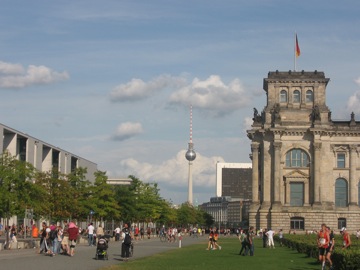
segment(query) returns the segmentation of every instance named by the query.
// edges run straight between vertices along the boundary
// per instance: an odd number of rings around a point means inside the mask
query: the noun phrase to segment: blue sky
[[[327,103],[332,111],[333,119],[349,119],[352,111],[360,115],[360,3],[356,1],[292,1],[284,0],[274,1],[208,0],[180,1],[140,0],[57,1],[37,0],[27,1],[1,0],[0,16],[0,122],[6,125],[93,161],[111,177],[124,177],[131,174],[146,182],[157,182],[164,198],[179,204],[187,200],[187,162],[184,157],[189,139],[189,104],[193,104],[193,141],[197,156],[193,168],[194,200],[199,204],[215,195],[215,162],[249,162],[250,144],[245,132],[250,126],[254,106],[261,111],[265,105],[266,93],[262,90],[263,80],[269,71],[294,69],[294,32],[298,34],[301,55],[297,60],[297,70],[323,71],[330,80],[327,90]]]

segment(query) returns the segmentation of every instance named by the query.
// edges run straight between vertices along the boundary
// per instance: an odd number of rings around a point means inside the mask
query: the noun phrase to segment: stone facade
[[[360,122],[356,122],[353,112],[349,121],[332,121],[331,112],[326,103],[326,88],[329,81],[323,72],[281,72],[269,72],[268,77],[264,79],[264,89],[267,95],[267,104],[260,114],[254,107],[254,115],[252,128],[246,132],[251,141],[252,173],[252,202],[249,213],[249,223],[257,228],[267,228],[302,231],[318,229],[323,222],[335,230],[345,225],[349,231],[357,231],[360,222],[359,189],[360,170],[359,166],[360,132]]]

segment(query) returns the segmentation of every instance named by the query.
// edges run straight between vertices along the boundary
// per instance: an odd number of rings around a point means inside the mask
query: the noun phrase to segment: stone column
[[[313,142],[314,150],[314,163],[313,161],[314,169],[314,204],[320,204],[321,202],[320,198],[321,194],[321,183],[320,174],[321,158],[320,154],[321,146],[322,144],[319,142],[315,142],[314,144]]]
[[[357,167],[356,161],[357,149],[357,145],[350,145],[350,166],[349,193],[349,205],[352,206],[357,206],[357,196],[356,198],[357,190],[356,166]]]
[[[252,200],[253,204],[258,204],[259,202],[259,143],[255,142],[254,141],[251,145],[252,157]]]
[[[273,146],[274,146],[274,191],[274,203],[276,204],[280,204],[281,202],[280,196],[281,192],[280,170],[281,154],[281,149],[282,143],[280,142],[274,142]]]

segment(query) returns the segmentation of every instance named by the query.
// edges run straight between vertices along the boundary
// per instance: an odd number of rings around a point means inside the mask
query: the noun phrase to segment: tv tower
[[[193,198],[192,179],[192,161],[194,161],[196,157],[196,154],[193,148],[192,135],[192,105],[190,105],[190,140],[188,144],[188,150],[185,155],[186,158],[189,162],[188,181],[188,200],[189,204],[193,205]]]

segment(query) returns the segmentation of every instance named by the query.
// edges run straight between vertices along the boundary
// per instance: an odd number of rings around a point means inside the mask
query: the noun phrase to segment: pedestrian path
[[[46,270],[50,269],[55,270],[80,270],[84,269],[89,270],[96,270],[102,267],[116,264],[123,263],[121,256],[121,242],[110,241],[108,250],[109,260],[95,260],[95,256],[96,248],[85,245],[80,245],[76,246],[75,256],[71,257],[62,255],[57,255],[53,257],[47,256],[43,254],[37,254],[35,249],[6,250],[0,251],[0,261],[1,269],[13,269]],[[178,242],[174,243],[161,242],[157,237],[140,241],[136,241],[134,247],[134,257],[129,260],[135,260],[139,258],[150,256],[154,254],[165,252],[165,251],[179,248]],[[207,241],[206,236],[197,238],[185,236],[182,241],[182,247],[203,241],[205,245]]]

